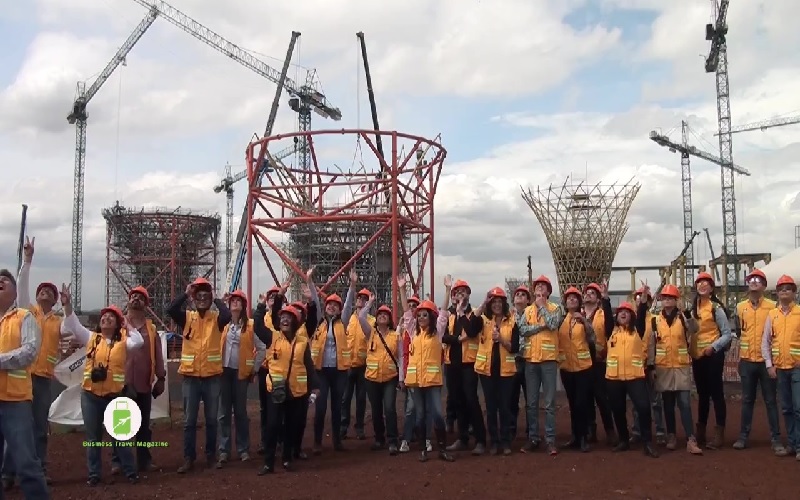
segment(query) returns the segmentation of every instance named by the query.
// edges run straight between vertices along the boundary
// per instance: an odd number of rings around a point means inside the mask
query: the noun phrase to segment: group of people
[[[307,411],[314,406],[313,455],[322,453],[325,418],[330,405],[333,450],[341,451],[349,430],[352,397],[356,397],[355,437],[365,439],[364,416],[367,399],[371,406],[375,450],[387,450],[390,456],[409,451],[415,435],[423,462],[435,450],[441,460],[454,461],[457,453],[511,455],[520,408],[520,393],[525,399],[526,454],[542,448],[552,456],[564,448],[587,452],[598,437],[595,415],[599,412],[606,439],[617,453],[640,441],[645,455],[658,458],[658,443],[673,451],[678,447],[675,413],[677,404],[689,454],[697,455],[725,444],[726,408],[722,379],[725,354],[733,339],[728,312],[716,297],[713,276],[698,273],[693,296],[681,309],[681,293],[668,283],[655,296],[645,283],[630,301],[612,308],[606,282],[567,288],[558,304],[552,301],[553,283],[544,275],[509,295],[500,286],[490,290],[475,308],[471,301],[472,291],[467,282],[445,277],[442,306],[407,293],[407,278],[398,278],[400,312],[377,302],[370,289],[357,290],[358,276],[352,270],[345,300],[335,293],[323,295],[313,282],[313,267],[305,275],[304,300],[288,303],[288,282],[259,295],[255,304],[240,290],[216,299],[211,283],[199,277],[167,309],[181,333],[180,373],[184,405],[184,462],[177,471],[188,474],[195,467],[198,408],[203,401],[206,424],[205,455],[209,466],[222,469],[233,456],[232,434],[235,430],[236,457],[249,461],[250,441],[246,401],[249,383],[259,380],[262,475],[273,473],[279,445],[282,467],[289,469],[295,459],[307,459],[303,446]],[[157,331],[145,314],[151,298],[142,285],[130,290],[125,312],[113,304],[102,309],[96,331],[86,330],[72,310],[69,286],[40,283],[34,305],[28,298],[28,279],[34,252],[34,239],[24,245],[24,262],[18,278],[4,269],[0,273],[0,433],[6,443],[2,471],[6,490],[18,481],[27,498],[49,498],[47,471],[47,420],[52,379],[62,337],[87,347],[81,407],[87,441],[103,441],[103,411],[116,396],[134,398],[143,413],[137,442],[151,442],[150,413],[151,400],[164,392],[166,373]],[[732,447],[743,450],[748,444],[757,387],[762,386],[775,455],[800,457],[800,308],[796,301],[797,286],[790,276],[782,276],[776,285],[778,303],[765,297],[766,277],[756,269],[747,278],[749,296],[737,307],[743,399],[741,432]],[[140,472],[154,468],[148,448],[112,447],[112,473],[122,473],[134,484]],[[572,438],[560,446],[556,444],[555,399],[559,374],[569,404]],[[98,485],[101,477],[101,446],[87,446],[88,485]],[[404,393],[404,427],[399,430],[396,403],[398,390]],[[697,421],[693,418],[689,395],[694,384],[699,398]],[[787,443],[781,441],[777,399],[785,420]],[[712,401],[716,423],[709,438],[707,430]],[[627,399],[633,403],[633,431],[628,428]],[[447,443],[448,431],[458,428],[456,441]],[[540,430],[540,399],[544,407],[543,436]],[[63,306],[63,319],[53,311],[57,301]],[[477,393],[481,385],[486,416]],[[651,430],[656,419],[656,440]]]

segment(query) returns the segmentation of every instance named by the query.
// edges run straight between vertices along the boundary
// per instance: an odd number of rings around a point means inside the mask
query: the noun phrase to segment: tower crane
[[[694,237],[692,214],[693,215],[690,159],[690,155],[697,157],[720,166],[724,170],[729,170],[742,175],[751,176],[749,171],[732,163],[726,163],[720,158],[710,154],[688,144],[687,133],[689,127],[686,122],[682,120],[682,144],[671,141],[667,136],[652,130],[649,136],[651,140],[663,147],[667,148],[672,152],[679,152],[681,155],[682,177],[683,215],[684,242],[687,246],[684,255],[688,264],[685,268],[687,283],[693,283],[694,271],[691,267],[694,263],[693,245],[691,243]]]
[[[76,139],[74,169],[74,198],[72,224],[71,284],[73,292],[73,306],[76,312],[81,313],[82,279],[82,258],[83,236],[84,202],[84,181],[88,115],[87,110],[88,104],[114,72],[119,65],[124,63],[126,58],[129,53],[153,23],[158,15],[156,8],[149,8],[148,13],[132,32],[88,89],[83,81],[77,83],[76,96],[71,111],[67,117],[68,123],[76,126]]]
[[[770,128],[791,125],[800,123],[800,116],[774,118],[737,126],[731,128],[731,134],[758,130],[765,130]],[[719,132],[714,135],[718,136]]]
[[[713,23],[706,24],[706,40],[711,42],[709,53],[705,61],[705,72],[715,73],[720,157],[723,163],[721,170],[721,193],[724,243],[723,252],[725,256],[725,277],[723,284],[727,305],[732,311],[736,306],[739,275],[735,188],[733,163],[729,81],[728,72],[727,43],[726,39],[728,31],[726,18],[730,0],[711,0],[715,16]],[[729,293],[732,285],[734,293]],[[729,260],[728,255],[734,257]]]

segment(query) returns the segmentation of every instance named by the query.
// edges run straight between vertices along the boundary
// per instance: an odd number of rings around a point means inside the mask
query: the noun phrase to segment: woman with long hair
[[[228,307],[232,317],[231,322],[222,330],[222,353],[223,369],[220,392],[219,435],[219,453],[216,468],[221,468],[229,460],[231,453],[231,439],[232,415],[235,420],[236,442],[237,453],[241,461],[249,460],[250,439],[249,434],[249,419],[247,413],[247,393],[250,383],[256,375],[257,369],[264,360],[265,347],[254,335],[254,321],[248,316],[248,300],[244,292],[236,290],[227,297]]]
[[[297,335],[301,322],[301,313],[293,306],[286,306],[281,311],[275,329],[267,328],[264,321],[267,311],[265,295],[261,295],[255,314],[254,328],[257,336],[267,346],[266,359],[268,367],[267,384],[268,399],[267,404],[268,411],[264,463],[258,474],[263,475],[274,472],[274,463],[279,436],[283,434],[282,459],[283,468],[288,470],[300,444],[297,426],[306,419],[306,412],[309,402],[313,403],[319,392],[317,378],[308,339]]]
[[[515,316],[511,312],[506,293],[499,287],[495,287],[488,293],[485,306],[481,308],[484,312],[479,318],[482,325],[479,336],[479,343],[474,370],[479,374],[486,405],[488,431],[491,441],[490,453],[497,455],[501,453],[506,456],[512,454],[511,445],[511,399],[515,377],[517,372],[515,354],[519,352],[520,335]],[[463,343],[468,340],[465,332],[459,338]]]
[[[695,282],[696,293],[692,301],[691,314],[698,322],[698,334],[693,337],[690,349],[692,360],[692,370],[698,397],[698,421],[696,427],[696,437],[699,445],[714,450],[723,446],[727,412],[724,390],[723,377],[725,354],[732,342],[732,335],[726,311],[724,306],[714,292],[715,285],[713,277],[709,273],[703,272],[697,275]],[[716,423],[714,436],[711,441],[706,441],[706,431],[712,400]]]
[[[654,459],[658,454],[653,444],[652,421],[646,382],[644,329],[638,329],[636,323],[636,314],[633,306],[628,302],[623,302],[617,308],[615,317],[616,325],[608,339],[606,369],[607,386],[611,408],[619,437],[619,442],[612,450],[618,452],[630,450],[630,435],[627,423],[627,403],[626,396],[630,398],[635,409],[639,412],[644,453]]]
[[[367,343],[366,369],[365,373],[366,389],[371,408],[375,439],[372,449],[377,450],[383,449],[388,439],[388,453],[393,456],[398,453],[398,429],[396,404],[398,384],[404,380],[401,368],[403,364],[403,347],[401,337],[395,330],[392,318],[392,309],[385,305],[380,306],[376,312],[374,329],[372,326],[368,313],[375,299],[374,295],[370,294],[369,298],[358,314],[358,319]]]
[[[95,332],[91,332],[82,325],[72,309],[70,291],[63,286],[60,296],[65,315],[64,324],[65,328],[72,332],[78,345],[85,346],[87,350],[81,396],[81,409],[86,437],[86,441],[90,443],[86,448],[88,475],[87,485],[94,486],[100,483],[102,464],[101,457],[104,415],[107,407],[115,398],[129,395],[126,379],[126,362],[128,352],[139,348],[145,343],[140,332],[127,323],[121,310],[112,304],[100,310],[100,320]],[[112,448],[116,451],[122,470],[130,483],[137,483],[139,478],[136,467],[132,447],[121,445],[112,438]]]
[[[596,355],[596,338],[594,329],[591,323],[582,312],[582,292],[574,287],[569,287],[564,294],[563,301],[566,315],[559,329],[559,365],[561,378],[567,397],[570,410],[571,430],[571,439],[565,444],[566,448],[579,449],[583,452],[588,452],[589,411],[592,406],[592,365]]]

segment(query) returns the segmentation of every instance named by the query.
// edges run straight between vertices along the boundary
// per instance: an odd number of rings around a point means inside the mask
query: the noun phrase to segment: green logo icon
[[[136,402],[129,398],[123,397],[118,397],[111,401],[105,409],[103,422],[106,430],[111,437],[118,441],[127,441],[133,438],[140,429],[142,422],[142,418],[141,411]]]

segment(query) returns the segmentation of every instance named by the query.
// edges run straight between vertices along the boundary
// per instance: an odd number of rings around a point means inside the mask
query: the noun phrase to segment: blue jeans
[[[217,427],[214,423],[218,415],[221,381],[221,375],[206,377],[184,376],[182,384],[184,419],[184,458],[193,462],[196,458],[196,442],[197,422],[200,402],[203,401],[204,409],[206,437],[205,444],[205,454],[210,461],[215,457],[217,440]]]
[[[32,410],[32,402],[25,401],[23,402],[0,402],[0,442],[5,441],[7,449],[10,449],[14,457],[16,466],[16,474],[20,480],[20,487],[26,500],[49,500],[50,496],[41,465],[36,455],[34,437]],[[0,500],[5,496],[0,488]]]
[[[398,446],[398,431],[396,405],[398,379],[394,378],[389,381],[381,383],[365,380],[367,393],[371,406],[373,424],[376,443],[383,443],[387,441],[391,445]]]
[[[239,456],[249,451],[249,419],[247,413],[247,393],[250,379],[239,380],[238,369],[225,368],[223,372],[221,380],[219,418],[219,452],[231,455],[231,428],[232,414],[235,421],[236,446]]]
[[[664,422],[663,401],[662,394],[656,390],[649,382],[647,385],[648,395],[652,412],[652,419],[655,425],[656,435],[659,436],[664,436],[666,433]],[[634,405],[632,412],[633,414],[633,423],[632,434],[636,436],[641,436],[639,417]]]
[[[101,397],[83,389],[81,393],[81,408],[84,424],[86,440],[89,444],[86,449],[88,474],[90,478],[101,478],[101,459],[102,447],[97,445],[103,441],[104,435],[104,413],[108,405],[114,397]],[[118,458],[126,477],[135,477],[137,474],[132,447],[122,446],[117,446],[118,442],[112,439],[112,450]]]
[[[666,430],[668,434],[676,434],[675,406],[677,404],[680,414],[681,422],[687,438],[695,437],[694,421],[692,416],[691,399],[690,391],[685,390],[683,391],[666,391],[662,393],[661,392],[664,404],[664,416],[666,424]]]
[[[768,422],[770,430],[772,444],[780,443],[780,435],[779,416],[777,404],[777,380],[769,377],[765,362],[754,362],[746,360],[740,360],[738,367],[742,388],[742,398],[741,421],[740,439],[746,442],[751,431],[754,407],[757,396],[757,389],[760,384],[762,394],[766,408]]]
[[[423,441],[429,439],[427,422],[432,419],[433,423],[433,430],[445,431],[445,424],[442,401],[442,386],[423,387],[415,387],[411,395],[414,398],[415,420],[416,427],[419,433],[419,438]]]
[[[365,376],[366,366],[361,367],[352,368],[348,371],[342,403],[341,416],[341,425],[340,434],[346,435],[350,422],[353,396],[355,396],[355,403],[356,409],[354,429],[358,432],[363,432],[367,400],[367,388]]]
[[[323,434],[325,418],[328,406],[328,397],[330,393],[331,424],[331,435],[334,445],[340,444],[341,440],[340,428],[342,419],[341,415],[343,395],[348,378],[348,370],[339,370],[334,367],[325,367],[317,371],[317,375],[319,383],[319,396],[316,400],[315,405],[314,428],[314,443],[315,447],[321,446]]]
[[[555,401],[556,395],[558,371],[558,365],[556,361],[546,361],[537,363],[525,362],[525,373],[527,397],[526,411],[528,426],[528,441],[539,443],[540,439],[539,432],[539,411],[540,390],[543,394],[545,406],[545,441],[549,444],[555,444],[556,430]]]
[[[800,451],[800,368],[795,368],[791,369],[777,369],[777,386],[780,397],[782,413],[784,417],[788,439],[788,445],[796,452]]]
[[[32,382],[33,398],[32,402],[33,422],[33,428],[35,443],[35,450],[43,469],[44,474],[46,475],[48,433],[48,418],[50,405],[52,401],[51,390],[51,379],[34,375],[32,375]],[[16,477],[16,470],[13,453],[8,454],[8,447],[6,447],[6,452],[3,459],[2,474],[3,479]]]

